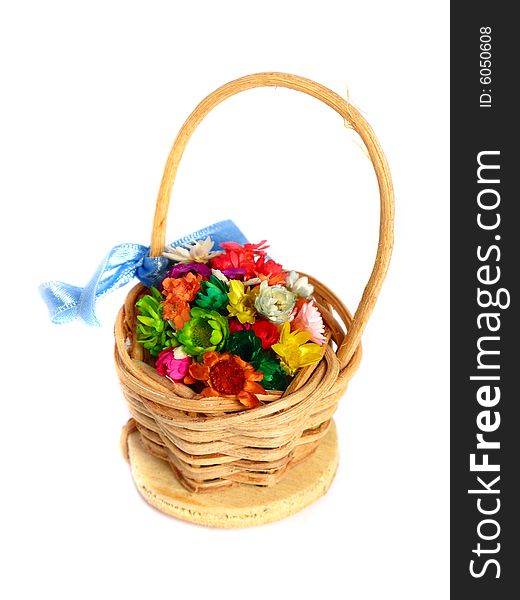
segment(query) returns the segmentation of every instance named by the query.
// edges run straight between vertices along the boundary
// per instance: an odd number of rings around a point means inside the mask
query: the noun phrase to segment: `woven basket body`
[[[174,383],[156,372],[148,354],[135,339],[136,321],[135,302],[148,290],[140,284],[133,288],[119,314],[115,326],[115,357],[117,371],[132,417],[122,439],[136,428],[148,452],[168,462],[185,487],[196,492],[212,491],[238,484],[270,486],[277,483],[289,469],[312,453],[328,430],[336,407],[360,361],[361,355],[361,335],[372,310],[387,269],[392,247],[393,217],[393,196],[390,176],[384,156],[375,135],[356,109],[335,93],[309,80],[282,73],[261,73],[236,80],[218,89],[201,102],[182,127],[175,141],[167,162],[157,203],[151,246],[151,256],[160,256],[164,248],[166,217],[172,186],[183,151],[193,131],[211,109],[226,98],[244,90],[261,86],[283,86],[312,95],[332,107],[358,132],[366,146],[378,179],[381,202],[380,236],[375,265],[354,317],[328,288],[313,277],[308,277],[315,287],[315,298],[330,336],[323,358],[318,365],[302,370],[283,394],[275,392],[260,398],[262,405],[246,411],[238,400],[227,398],[203,398],[186,385]]]

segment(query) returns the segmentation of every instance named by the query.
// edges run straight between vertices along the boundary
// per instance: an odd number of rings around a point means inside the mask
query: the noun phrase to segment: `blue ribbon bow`
[[[48,308],[52,322],[58,324],[67,323],[79,318],[89,325],[99,325],[95,312],[95,304],[98,299],[126,284],[136,277],[147,287],[157,285],[165,277],[171,261],[164,257],[149,257],[150,248],[139,244],[125,243],[114,247],[106,256],[86,286],[82,288],[58,281],[52,281],[41,284],[39,290]],[[210,236],[216,245],[230,240],[241,244],[247,243],[247,239],[237,226],[229,219],[214,224],[183,237],[170,244],[172,248],[205,239]]]

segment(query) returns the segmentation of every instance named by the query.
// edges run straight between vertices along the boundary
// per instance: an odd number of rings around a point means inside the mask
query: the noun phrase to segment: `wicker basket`
[[[118,374],[132,417],[123,431],[123,448],[129,432],[138,429],[145,450],[169,463],[178,478],[187,489],[197,492],[212,491],[239,484],[270,486],[276,484],[292,466],[302,461],[313,452],[330,427],[332,415],[361,359],[361,336],[374,305],[387,270],[393,244],[393,194],[390,173],[383,153],[371,128],[357,110],[334,92],[310,80],[284,73],[262,73],[244,77],[222,86],[203,100],[184,123],[174,143],[167,161],[158,197],[152,235],[151,256],[160,256],[165,246],[166,215],[175,175],[186,145],[199,123],[220,102],[242,91],[261,86],[280,86],[303,92],[320,100],[335,110],[362,138],[374,167],[379,184],[381,213],[378,249],[374,267],[354,318],[334,294],[315,278],[308,277],[315,287],[315,298],[326,324],[330,337],[323,358],[317,366],[302,370],[285,392],[261,396],[262,406],[245,411],[238,400],[226,398],[203,398],[185,385],[174,383],[156,373],[150,358],[135,339],[136,318],[135,301],[148,290],[141,284],[133,288],[118,315],[115,326],[115,357]]]

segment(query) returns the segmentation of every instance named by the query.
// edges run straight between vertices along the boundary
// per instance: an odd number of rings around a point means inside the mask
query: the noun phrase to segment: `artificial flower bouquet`
[[[235,242],[223,242],[215,249],[212,239],[208,238],[176,247],[166,247],[163,256],[172,261],[166,275],[158,287],[153,287],[137,301],[137,341],[147,349],[158,373],[174,382],[186,384],[204,397],[218,397],[237,398],[247,409],[261,405],[258,395],[285,390],[299,369],[320,362],[327,341],[323,319],[312,296],[314,289],[307,277],[283,269],[282,265],[267,257],[267,242],[239,244]]]

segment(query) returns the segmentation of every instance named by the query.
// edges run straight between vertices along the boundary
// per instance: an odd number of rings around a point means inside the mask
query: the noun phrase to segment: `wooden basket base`
[[[330,486],[335,475],[338,463],[337,433],[333,422],[331,428],[314,453],[300,464],[292,468],[279,483],[271,487],[260,487],[241,485],[213,493],[195,494],[185,489],[178,481],[167,463],[145,452],[137,432],[130,434],[128,438],[128,452],[133,480],[139,492],[148,503],[162,512],[180,519],[203,525],[224,528],[239,528],[263,524],[284,518],[301,510],[325,494]]]

